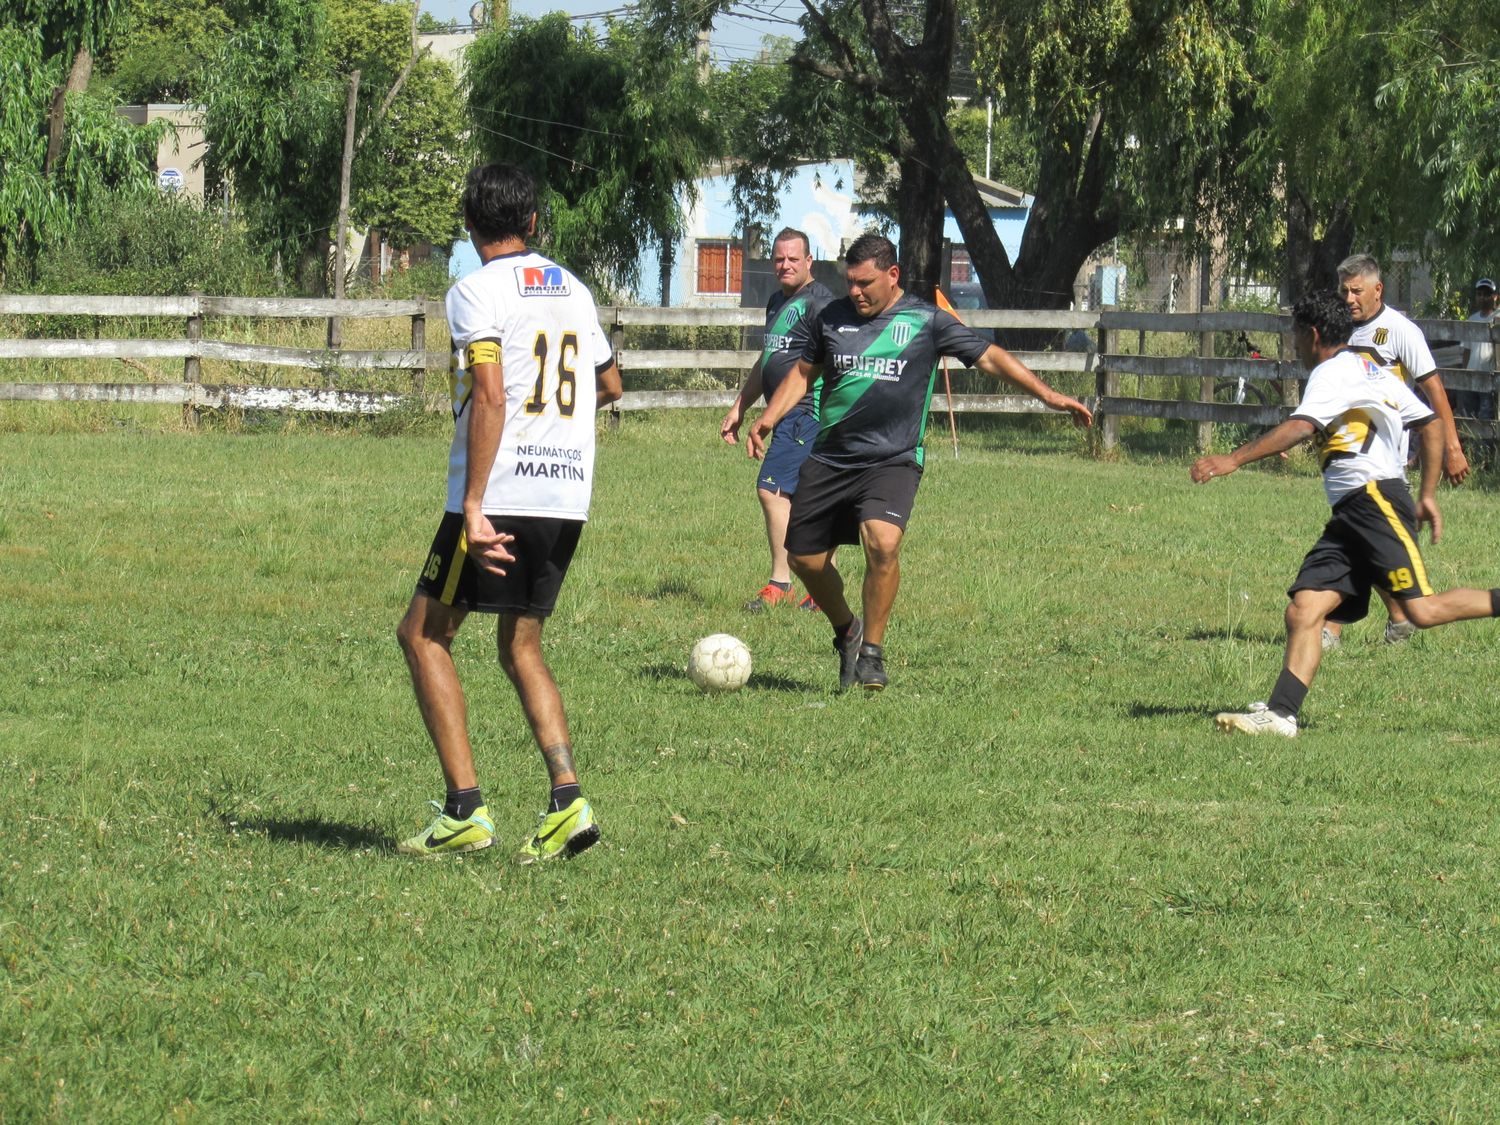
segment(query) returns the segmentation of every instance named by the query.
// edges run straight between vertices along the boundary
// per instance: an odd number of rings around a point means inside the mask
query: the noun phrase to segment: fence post
[[[1207,453],[1212,447],[1214,424],[1210,419],[1197,423],[1197,445],[1199,453]],[[1214,358],[1215,333],[1211,331],[1199,332],[1199,344],[1198,353],[1200,358]],[[1211,405],[1214,401],[1215,379],[1210,373],[1200,377],[1200,401]]]
[[[1116,331],[1104,328],[1098,328],[1098,365],[1096,370],[1095,389],[1100,412],[1099,431],[1101,449],[1106,453],[1112,452],[1118,446],[1118,417],[1104,406],[1105,399],[1117,397],[1119,388],[1119,375],[1109,368],[1106,356],[1112,354]]]
[[[621,320],[619,305],[612,308],[612,321],[610,329],[610,345],[617,364],[624,342],[624,332]],[[618,402],[611,404],[607,426],[612,431],[618,429],[620,421],[620,411]],[[623,385],[623,370],[621,376]]]
[[[426,369],[425,348],[426,301],[419,301],[418,310],[411,317],[411,350],[420,356],[419,365],[411,370],[413,393],[420,396],[425,391],[425,373]]]
[[[191,401],[201,380],[201,345],[203,326],[201,291],[193,290],[187,295],[193,300],[193,312],[186,320],[186,339],[189,345],[188,353],[184,360],[183,381],[186,387],[188,400],[183,405],[183,422],[190,428],[196,428],[199,420],[197,409]]]

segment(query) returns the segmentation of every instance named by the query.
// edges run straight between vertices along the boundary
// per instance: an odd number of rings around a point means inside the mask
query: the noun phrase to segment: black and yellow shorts
[[[1398,478],[1370,482],[1335,505],[1319,540],[1307,554],[1288,596],[1302,589],[1335,591],[1344,595],[1343,603],[1328,616],[1333,622],[1352,623],[1367,615],[1371,586],[1382,588],[1399,601],[1431,596],[1432,589],[1418,545],[1418,527],[1414,502],[1405,481]]]
[[[445,511],[416,590],[445,604],[472,611],[545,617],[551,614],[581,535],[582,521],[551,518],[489,515],[494,530],[515,536],[506,548],[516,558],[505,566],[506,574],[500,575],[484,569],[468,556],[463,514]]]

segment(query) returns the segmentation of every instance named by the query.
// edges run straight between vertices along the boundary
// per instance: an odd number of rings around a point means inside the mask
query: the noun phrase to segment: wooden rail
[[[0,319],[0,369],[4,360],[181,360],[181,381],[133,383],[0,382],[0,400],[125,402],[175,405],[191,411],[226,408],[354,413],[377,413],[403,401],[408,395],[356,386],[361,372],[406,372],[411,392],[421,392],[428,371],[446,371],[450,353],[427,349],[427,323],[446,321],[443,303],[423,300],[355,300],[189,296],[155,297],[0,295],[0,318],[35,316],[180,320],[185,324],[180,338],[59,339],[22,336]],[[1038,372],[1093,375],[1091,405],[1100,416],[1102,445],[1116,445],[1121,418],[1154,418],[1198,422],[1200,443],[1207,444],[1213,423],[1273,425],[1287,414],[1302,370],[1290,357],[1286,314],[1244,312],[1155,313],[1108,309],[1100,311],[980,310],[961,314],[975,329],[1088,334],[1088,350],[1016,350],[1016,357]],[[631,386],[640,373],[691,370],[737,374],[751,368],[758,352],[743,348],[662,348],[631,345],[629,336],[645,328],[720,328],[760,331],[764,317],[759,309],[604,306],[598,310],[601,325],[611,339],[627,383],[621,410],[728,406],[732,390],[649,390]],[[216,320],[333,320],[404,319],[410,323],[410,347],[386,349],[304,348],[215,339]],[[202,381],[204,360],[315,370],[325,373],[326,387],[236,386]],[[1215,357],[1212,352],[1215,332],[1278,334],[1282,358]],[[1500,323],[1417,320],[1431,340],[1500,344]],[[954,394],[954,410],[993,413],[1044,413],[1030,397],[1004,394]],[[1147,333],[1194,337],[1196,355],[1161,356],[1125,353],[1119,344],[1130,333],[1143,342]],[[1449,391],[1496,392],[1496,375],[1443,367],[1442,376]],[[1284,404],[1223,402],[1225,385],[1279,388]],[[1121,394],[1120,376],[1151,380],[1160,397]],[[1470,435],[1495,440],[1500,431],[1493,419],[1463,419]],[[1197,382],[1188,398],[1180,398],[1183,386]],[[940,394],[933,409],[948,405]]]

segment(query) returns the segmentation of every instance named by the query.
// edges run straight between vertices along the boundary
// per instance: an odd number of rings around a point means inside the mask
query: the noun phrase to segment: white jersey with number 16
[[[496,257],[452,287],[447,296],[447,314],[453,345],[449,382],[455,430],[450,456],[446,510],[461,512],[466,482],[472,364],[500,362],[505,390],[505,422],[499,448],[484,495],[484,513],[586,520],[592,490],[595,438],[596,372],[607,368],[613,358],[588,289],[568,270],[533,251]]]

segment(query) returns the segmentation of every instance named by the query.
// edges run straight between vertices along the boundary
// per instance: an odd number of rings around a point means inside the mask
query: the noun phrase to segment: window
[[[951,259],[949,284],[963,284],[975,282],[977,278],[967,249],[962,246],[953,246],[951,252]]]
[[[737,295],[741,293],[743,251],[740,243],[727,240],[700,240],[697,245],[697,292],[701,294]]]

